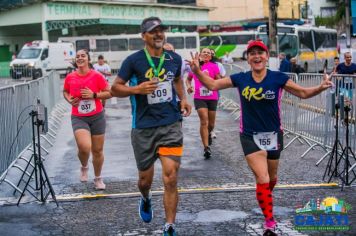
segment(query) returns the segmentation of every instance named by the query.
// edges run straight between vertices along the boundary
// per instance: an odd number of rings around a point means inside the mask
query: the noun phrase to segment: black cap
[[[164,29],[168,29],[167,28],[164,24],[163,26],[161,19],[157,17],[148,17],[143,20],[141,24],[141,33],[143,33],[151,31],[155,28],[159,26],[160,26]]]

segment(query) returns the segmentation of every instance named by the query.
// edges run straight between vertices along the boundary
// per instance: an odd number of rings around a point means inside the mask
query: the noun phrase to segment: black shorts
[[[201,108],[206,108],[210,111],[216,111],[217,109],[218,100],[206,100],[198,99],[194,99],[194,101],[195,109],[197,110]]]
[[[252,136],[250,136],[240,133],[240,140],[243,150],[245,156],[249,155],[250,154],[261,150],[255,143]],[[283,143],[283,132],[281,131],[279,132],[278,133],[278,150],[271,151],[267,151],[267,159],[273,160],[277,160],[280,158],[281,150],[282,152],[284,146]]]

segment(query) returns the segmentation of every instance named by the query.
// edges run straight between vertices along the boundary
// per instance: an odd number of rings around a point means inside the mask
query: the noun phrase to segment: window
[[[200,38],[200,42],[201,46],[207,47],[210,46],[218,46],[222,43],[219,42],[221,42],[221,38],[218,36],[204,36]]]
[[[326,38],[325,39],[322,46],[325,47],[331,48],[335,48],[337,47],[337,43],[336,34],[334,33],[325,33],[322,35]]]
[[[189,49],[196,49],[197,47],[196,37],[186,37],[186,48]]]
[[[293,35],[289,35],[286,34],[282,35],[278,35],[279,41],[279,46],[280,52],[283,52],[290,57],[294,57],[296,56],[298,52],[297,43],[297,37]]]
[[[89,40],[77,40],[76,43],[76,51],[84,49],[88,51],[89,51]]]
[[[134,39],[129,39],[129,50],[139,50],[144,48],[144,43],[142,39],[140,38],[132,38]]]
[[[38,58],[41,52],[41,49],[22,49],[18,55],[17,58],[20,59],[31,59]]]
[[[167,37],[167,42],[173,45],[175,49],[184,49],[184,38],[182,37]]]
[[[46,47],[45,50],[44,48],[41,56],[41,60],[43,60],[47,58],[48,58],[48,50]]]
[[[309,31],[299,31],[298,34],[300,46],[300,49],[306,49],[313,50],[312,37],[311,32]]]
[[[252,34],[250,35],[237,35],[237,44],[249,44],[247,43],[251,40],[254,40],[255,38],[256,37]]]
[[[236,35],[232,35],[230,36],[221,36],[223,43],[221,44],[226,45],[236,45],[237,43],[237,37]]]
[[[103,52],[109,51],[109,40],[105,39],[97,39],[96,42],[96,50],[94,51]]]
[[[111,51],[127,51],[128,49],[128,40],[126,39],[111,39],[110,41],[110,45]]]

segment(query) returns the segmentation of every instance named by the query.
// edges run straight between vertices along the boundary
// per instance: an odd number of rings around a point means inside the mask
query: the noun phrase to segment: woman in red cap
[[[302,98],[309,98],[318,94],[330,87],[332,84],[328,75],[324,74],[324,79],[320,85],[307,88],[301,86],[295,83],[284,73],[277,71],[270,71],[266,67],[269,57],[268,47],[261,41],[256,40],[249,43],[247,47],[247,61],[250,65],[251,71],[234,74],[219,80],[212,80],[206,74],[202,72],[199,66],[199,55],[192,56],[192,61],[189,62],[192,70],[201,82],[210,90],[217,90],[234,87],[237,87],[241,103],[240,134],[240,140],[246,160],[254,175],[256,180],[256,198],[265,218],[264,229],[264,235],[276,235],[276,222],[273,215],[273,201],[272,192],[277,180],[277,173],[280,154],[283,149],[283,131],[281,125],[281,97],[283,89],[296,96]]]

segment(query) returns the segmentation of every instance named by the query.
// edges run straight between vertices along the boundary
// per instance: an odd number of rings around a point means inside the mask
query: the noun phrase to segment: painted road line
[[[132,197],[136,197],[140,196],[140,192],[131,192],[129,193],[114,193],[102,194],[104,193],[96,194],[69,194],[57,195],[56,198],[59,201],[65,201],[86,200],[102,198],[115,198]],[[254,190],[256,186],[248,185],[241,185],[236,187],[209,187],[199,188],[179,189],[178,192],[182,194],[200,193],[217,192],[235,192],[245,190]],[[276,185],[275,189],[297,189],[301,188],[305,189],[310,188],[323,188],[338,187],[338,183],[312,183],[310,184],[286,184]],[[163,190],[152,191],[152,195],[159,195],[163,194]]]

